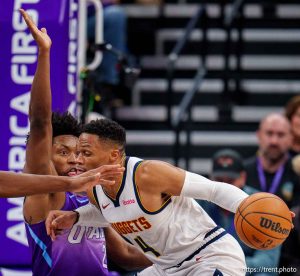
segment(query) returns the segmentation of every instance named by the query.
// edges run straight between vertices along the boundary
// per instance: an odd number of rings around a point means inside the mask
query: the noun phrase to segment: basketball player
[[[54,243],[47,235],[44,220],[51,209],[73,210],[88,203],[88,198],[67,192],[60,192],[26,197],[24,204],[24,215],[26,222],[26,230],[30,248],[32,252],[32,263],[33,275],[64,275],[68,274],[73,276],[80,275],[108,275],[106,259],[106,247],[103,229],[98,227],[77,226],[68,231],[64,231],[60,237]],[[80,132],[80,127],[74,118],[68,113],[61,115],[55,114],[51,117],[50,59],[51,40],[44,28],[39,30],[25,11],[20,10],[39,48],[37,69],[32,83],[29,118],[30,122],[30,132],[26,152],[25,172],[37,174],[49,174],[69,176],[77,176],[86,170],[83,158],[78,155],[78,136]],[[136,268],[145,267],[145,261],[150,262],[134,248],[124,241],[112,229],[108,228],[105,234],[108,241],[108,253],[113,252],[115,260],[135,260]],[[113,173],[120,174],[123,170],[119,168]]]
[[[49,193],[67,191],[85,191],[89,188],[103,181],[110,182],[106,180],[101,178],[101,173],[95,173],[94,175],[83,177],[84,176],[74,178],[53,176],[47,176],[27,174],[22,174],[11,172],[0,171],[0,197],[17,197],[36,194]],[[100,168],[104,169],[105,165]]]
[[[228,184],[211,181],[199,175],[181,169],[160,161],[147,161],[134,157],[125,156],[125,145],[126,137],[125,130],[116,122],[106,119],[91,122],[83,127],[83,133],[79,136],[80,153],[85,160],[86,168],[90,169],[103,164],[122,164],[125,168],[124,176],[114,176],[115,184],[98,186],[93,189],[91,201],[99,208],[104,217],[117,232],[146,254],[146,255],[155,265],[141,272],[140,275],[178,275],[183,276],[190,275],[221,275],[240,276],[245,274],[245,257],[237,241],[223,229],[217,226],[214,222],[196,202],[193,198],[208,200],[232,212],[236,212],[239,205],[248,195],[240,189]],[[72,212],[58,213],[54,211],[50,212],[46,224],[48,232],[55,239],[55,229],[71,227],[79,218],[80,224],[91,220],[100,213],[91,206],[87,206],[77,209],[78,213]]]

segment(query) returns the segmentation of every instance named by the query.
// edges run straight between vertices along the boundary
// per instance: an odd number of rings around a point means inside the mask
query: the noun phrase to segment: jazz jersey
[[[57,276],[64,275],[80,276],[85,275],[93,276],[108,275],[106,256],[106,249],[104,233],[102,228],[82,226],[75,226],[70,230],[66,230],[52,242],[50,237],[46,234],[45,221],[34,224],[25,224],[29,245],[32,255],[32,265],[33,275],[43,276],[46,275],[53,275]],[[76,209],[88,203],[87,197],[80,196],[67,192],[65,203],[62,209],[67,211]]]
[[[163,270],[177,265],[184,260],[195,251],[207,242],[208,233],[212,233],[216,230],[216,235],[225,230],[219,229],[213,221],[194,199],[180,196],[167,196],[163,205],[157,210],[147,210],[143,205],[140,198],[138,185],[135,181],[135,174],[142,160],[134,157],[127,157],[125,163],[126,168],[120,188],[115,199],[112,198],[104,192],[101,186],[94,187],[94,196],[99,205],[103,215],[113,228],[128,241],[141,249],[152,262],[160,266]]]

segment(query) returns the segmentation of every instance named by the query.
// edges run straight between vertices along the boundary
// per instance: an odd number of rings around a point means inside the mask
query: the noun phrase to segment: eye
[[[91,156],[93,154],[89,151],[83,151],[83,155],[89,157],[87,156]]]
[[[68,151],[66,150],[61,150],[60,153],[60,155],[64,156],[68,155]]]
[[[266,131],[266,135],[269,137],[271,137],[273,134],[273,132],[271,131]]]

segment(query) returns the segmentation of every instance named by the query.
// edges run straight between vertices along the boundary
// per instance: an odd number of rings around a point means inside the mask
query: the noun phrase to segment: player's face
[[[93,169],[103,165],[110,164],[114,164],[113,160],[111,158],[113,152],[113,148],[108,144],[102,141],[101,143],[101,141],[97,135],[84,133],[80,135],[79,140],[79,148],[80,154],[84,160],[85,165],[87,170]]]
[[[74,176],[82,173],[86,170],[83,163],[83,159],[79,156],[78,143],[78,138],[74,136],[70,135],[61,135],[53,138],[52,157],[52,161],[58,174],[58,175],[69,176]]]
[[[300,107],[298,107],[296,111],[292,117],[291,118],[291,124],[292,132],[296,139],[299,140],[300,138]]]
[[[260,152],[268,159],[271,161],[276,162],[282,159],[288,151],[291,144],[291,135],[290,128],[287,122],[283,120],[277,119],[268,120],[263,124],[258,132],[258,136],[260,148]]]

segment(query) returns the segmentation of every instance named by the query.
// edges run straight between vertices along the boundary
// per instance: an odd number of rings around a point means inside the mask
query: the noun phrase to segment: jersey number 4
[[[156,250],[151,247],[139,236],[138,236],[134,239],[136,242],[140,247],[143,251],[144,253],[151,252],[157,257],[159,257],[161,254],[156,251]]]

